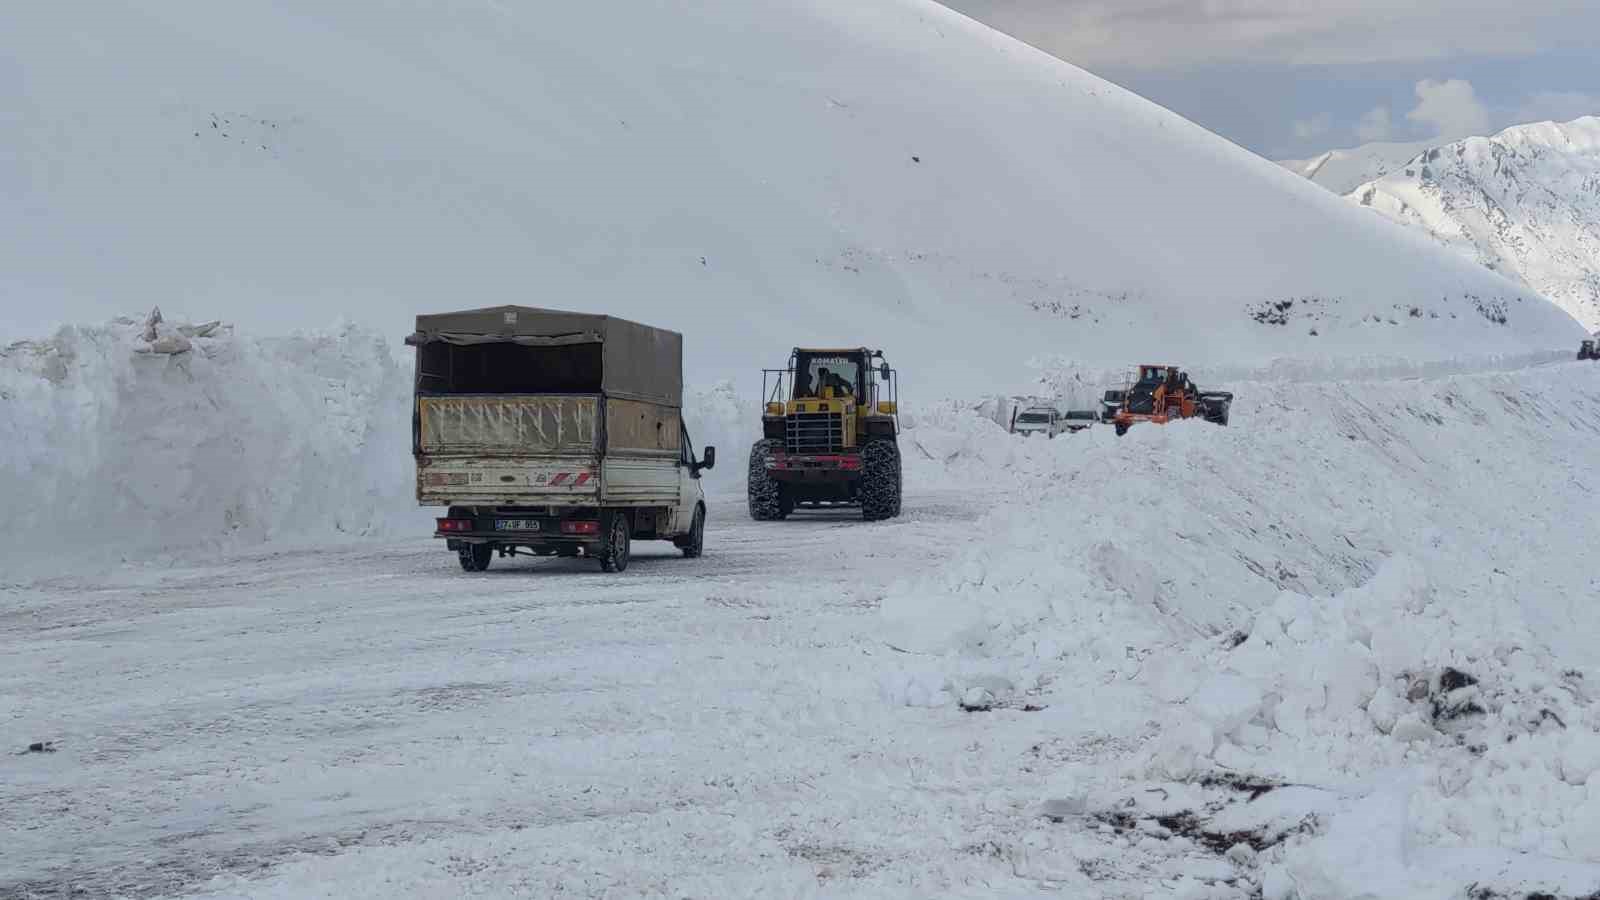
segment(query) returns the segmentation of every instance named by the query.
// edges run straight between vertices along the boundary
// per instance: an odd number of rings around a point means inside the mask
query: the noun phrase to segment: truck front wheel
[[[601,520],[604,535],[598,555],[602,571],[610,573],[619,573],[625,571],[629,562],[631,547],[631,527],[628,513],[624,510],[612,510]]]
[[[685,558],[699,558],[703,553],[705,510],[703,506],[697,506],[692,523],[690,533],[679,539],[677,545]]]
[[[459,562],[463,570],[469,572],[481,572],[486,570],[490,567],[494,548],[491,544],[483,543],[479,544],[463,544],[458,551]]]

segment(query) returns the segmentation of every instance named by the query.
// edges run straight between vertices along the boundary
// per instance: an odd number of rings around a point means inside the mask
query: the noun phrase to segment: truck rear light
[[[599,533],[599,522],[590,520],[566,520],[561,523],[561,530],[563,534],[580,535],[595,535]]]
[[[467,532],[472,530],[473,526],[472,520],[468,519],[459,519],[441,518],[436,520],[437,530],[441,532]]]

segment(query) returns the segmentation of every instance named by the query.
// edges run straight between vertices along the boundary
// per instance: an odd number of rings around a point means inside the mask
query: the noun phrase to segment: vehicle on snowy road
[[[1015,413],[1011,428],[1012,433],[1024,436],[1041,435],[1052,438],[1066,430],[1066,418],[1062,411],[1052,406],[1031,406],[1019,410]]]
[[[786,368],[763,370],[763,437],[751,447],[747,486],[749,515],[756,521],[783,520],[799,506],[859,506],[865,522],[893,518],[901,514],[902,472],[898,439],[898,376],[879,350],[858,347],[839,349],[794,348]]]
[[[1013,433],[1024,435],[1042,434],[1050,438],[1065,433],[1072,433],[1086,429],[1099,421],[1098,412],[1091,410],[1064,410],[1051,406],[1035,406],[1020,410],[1016,415],[1011,429]]]
[[[689,558],[702,553],[706,511],[700,473],[714,465],[714,447],[697,460],[682,418],[682,335],[613,317],[512,306],[417,316],[415,332],[405,342],[417,348],[413,417],[417,496],[420,505],[449,507],[434,531],[458,556],[463,570],[486,570],[494,555],[582,556],[595,559],[606,572],[626,570],[634,538],[671,541]]]
[[[1176,420],[1198,417],[1223,426],[1228,425],[1233,393],[1217,391],[1202,391],[1190,381],[1188,374],[1175,366],[1141,365],[1135,378],[1123,392],[1121,405],[1113,417],[1116,435],[1124,435],[1133,424],[1140,422],[1163,424]]]
[[[1100,409],[1100,421],[1104,423],[1112,423],[1116,414],[1121,410],[1125,397],[1126,391],[1119,389],[1105,390]]]

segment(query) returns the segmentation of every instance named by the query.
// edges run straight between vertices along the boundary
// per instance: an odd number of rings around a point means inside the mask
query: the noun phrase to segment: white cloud
[[[1440,81],[1425,79],[1414,85],[1419,104],[1406,115],[1407,119],[1433,128],[1434,132],[1429,138],[1446,141],[1488,133],[1490,124],[1489,111],[1478,98],[1470,82],[1459,79]]]
[[[1324,112],[1316,115],[1309,119],[1294,121],[1293,130],[1296,137],[1303,140],[1314,138],[1324,135],[1332,129],[1332,117],[1330,113]]]
[[[1527,98],[1514,114],[1516,124],[1543,121],[1565,122],[1584,116],[1600,116],[1600,96],[1580,92],[1560,91],[1536,92]]]
[[[1583,47],[1600,28],[1600,4],[1590,0],[1518,0],[1514,15],[1508,15],[1506,0],[1318,0],[958,0],[945,0],[946,4],[1068,60],[1088,67],[1174,68],[1210,62],[1341,64],[1437,60],[1474,56],[1521,56],[1556,47]]]
[[[1388,141],[1392,134],[1392,122],[1389,108],[1385,106],[1379,106],[1370,110],[1361,117],[1356,126],[1356,134],[1359,140],[1364,143]]]

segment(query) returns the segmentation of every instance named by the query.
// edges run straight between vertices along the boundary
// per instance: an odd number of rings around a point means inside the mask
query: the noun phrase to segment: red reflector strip
[[[557,474],[551,478],[549,484],[552,486],[558,486],[564,483],[571,473],[562,472]]]
[[[851,455],[790,456],[774,454],[771,458],[776,468],[794,469],[815,468],[836,468],[846,470],[859,470],[862,466],[860,457]]]
[[[561,531],[566,534],[599,534],[599,522],[593,521],[568,520],[561,523]]]
[[[586,484],[592,478],[592,473],[584,472],[585,473],[580,473],[574,483],[574,486],[580,487]]]

